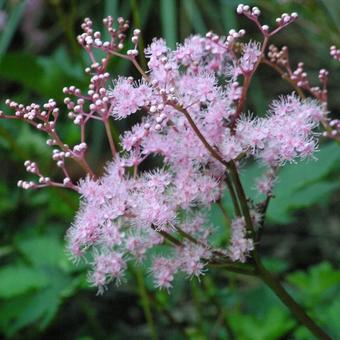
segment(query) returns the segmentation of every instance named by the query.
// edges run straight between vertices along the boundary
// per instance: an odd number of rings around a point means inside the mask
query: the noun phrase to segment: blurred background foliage
[[[16,187],[16,180],[27,177],[22,164],[25,159],[38,160],[45,172],[58,176],[51,160],[44,136],[18,122],[0,121],[0,334],[4,337],[18,339],[147,339],[156,331],[160,339],[311,339],[310,334],[297,324],[277,298],[257,278],[240,276],[213,269],[200,281],[177,278],[171,294],[153,289],[150,277],[143,268],[129,267],[127,281],[118,287],[111,287],[101,296],[96,296],[96,290],[86,283],[86,265],[74,266],[64,252],[64,236],[78,206],[78,197],[72,193],[54,189],[24,192]],[[123,16],[130,19],[133,27],[141,27],[143,34],[141,48],[155,37],[165,37],[172,48],[190,34],[211,31],[224,35],[230,28],[246,28],[251,39],[259,38],[253,25],[235,14],[236,0],[123,0],[64,0],[0,0],[0,109],[7,96],[22,103],[43,102],[50,98],[63,99],[62,88],[73,84],[85,89],[88,79],[82,71],[88,60],[75,41],[82,18],[90,16],[99,30],[104,15]],[[285,166],[282,170],[268,213],[268,221],[264,231],[262,250],[269,268],[287,281],[287,288],[334,338],[340,337],[340,246],[340,189],[340,146],[321,143],[318,159]],[[340,113],[340,79],[339,66],[329,58],[329,45],[340,45],[340,2],[336,0],[261,0],[243,3],[261,6],[265,23],[273,22],[280,13],[297,11],[301,19],[274,39],[277,45],[289,45],[293,65],[303,60],[311,77],[316,83],[319,68],[331,70],[330,93],[330,111]],[[289,86],[263,65],[251,88],[248,109],[261,114],[271,99],[280,93],[291,92]],[[102,127],[94,124],[90,136],[90,160],[101,167],[109,158]],[[251,165],[242,169],[242,177],[254,201],[261,199],[252,190],[255,178],[262,169]],[[223,217],[216,206],[208,214],[218,231],[215,242],[222,245],[226,238]],[[109,67],[113,75],[136,73],[127,62],[115,59]],[[59,130],[68,143],[77,142],[78,132],[65,120]],[[119,122],[116,127],[119,132],[132,123]],[[74,176],[82,175],[73,169]]]

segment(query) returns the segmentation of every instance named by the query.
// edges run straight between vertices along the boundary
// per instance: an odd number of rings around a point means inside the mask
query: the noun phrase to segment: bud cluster
[[[129,28],[129,22],[120,16],[117,20],[118,25],[117,29],[113,28],[114,21],[112,17],[110,16],[103,19],[103,23],[107,30],[110,36],[110,40],[103,41],[101,32],[93,30],[93,24],[92,19],[86,18],[81,26],[84,33],[78,36],[78,40],[79,44],[89,51],[94,47],[99,48],[106,52],[107,51],[111,51],[122,50],[124,47],[124,43],[126,39],[126,33]]]
[[[334,46],[334,45],[330,47],[330,54],[335,60],[340,61],[340,49],[337,49],[336,46]]]
[[[290,13],[292,14],[284,13],[280,17],[276,18],[275,23],[276,21],[277,26],[274,30],[270,31],[270,27],[265,24],[261,24],[258,19],[261,13],[260,9],[257,7],[250,7],[249,5],[239,4],[237,8],[237,13],[244,15],[251,20],[254,21],[263,34],[263,35],[267,37],[272,36],[279,32],[282,29],[293,22],[298,19],[298,15],[296,12]]]

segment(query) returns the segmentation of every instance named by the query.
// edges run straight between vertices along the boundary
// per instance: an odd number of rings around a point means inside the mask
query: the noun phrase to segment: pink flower
[[[243,48],[243,54],[239,61],[239,65],[241,72],[239,73],[247,74],[253,71],[255,65],[258,61],[261,54],[260,49],[261,45],[257,42],[250,42],[246,44],[245,44]]]
[[[155,287],[170,289],[172,286],[172,282],[174,278],[174,274],[177,272],[176,263],[171,259],[170,259],[163,257],[158,257],[154,259],[151,270],[155,281]]]
[[[119,283],[122,278],[124,272],[126,268],[126,264],[121,253],[109,251],[103,253],[95,255],[94,262],[94,271],[90,275],[89,279],[91,283],[99,288],[99,293],[103,293],[103,287],[113,280]]]
[[[130,79],[120,77],[116,82],[115,80],[113,89],[108,92],[110,103],[112,107],[111,113],[114,118],[118,119],[122,119],[136,112],[143,107],[149,105],[150,100],[152,96],[152,90],[146,84],[142,83],[138,86],[135,86]]]
[[[244,218],[237,218],[232,221],[231,230],[231,236],[230,245],[228,250],[231,260],[237,262],[235,261],[245,262],[246,258],[249,254],[254,248],[253,241],[251,238],[246,238],[246,230]]]

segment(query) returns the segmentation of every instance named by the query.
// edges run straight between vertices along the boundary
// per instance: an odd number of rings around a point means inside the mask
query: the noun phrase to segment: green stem
[[[214,263],[212,262],[208,264],[209,267],[216,268],[225,268],[227,271],[239,274],[247,275],[252,276],[256,276],[256,272],[253,268],[249,267],[240,267],[236,265],[232,265],[224,263]]]
[[[146,320],[153,340],[157,340],[159,339],[155,326],[149,301],[148,294],[146,289],[142,272],[137,268],[136,267],[135,271],[137,282],[139,293],[141,300],[141,302]]]
[[[308,316],[304,310],[288,293],[284,288],[278,279],[277,279],[268,271],[263,266],[256,248],[252,253],[257,275],[263,280],[266,284],[279,298],[288,308],[294,317],[314,335],[319,339],[326,340],[330,340],[331,338]],[[246,196],[235,165],[232,161],[229,164],[229,168],[236,190],[241,207],[241,209],[245,219],[247,228],[252,235],[253,239],[255,239],[254,230],[250,214]]]
[[[113,159],[114,158],[116,154],[116,150],[112,135],[111,131],[110,124],[109,120],[104,120],[105,131],[106,133],[110,148]]]
[[[234,188],[229,177],[229,174],[226,174],[226,178],[225,181],[227,185],[232,201],[236,216],[240,217],[241,215],[241,211],[239,207],[239,205]]]
[[[284,288],[278,279],[265,269],[259,261],[256,265],[258,274],[261,278],[267,285],[278,297],[286,306],[298,321],[307,328],[309,329],[309,331],[319,339],[326,340],[331,340],[331,337],[324,332],[307,314],[304,310],[288,293]]]
[[[228,163],[228,168],[230,172],[232,180],[233,180],[240,204],[242,213],[245,219],[247,230],[252,234],[250,235],[254,236],[254,229],[252,224],[252,220],[250,214],[247,199],[240,179],[238,173],[237,169],[234,162],[232,162],[232,161]]]
[[[176,238],[170,234],[164,231],[160,230],[159,230],[154,226],[153,225],[150,227],[161,235],[167,240],[176,246],[181,246],[182,244],[183,243]]]

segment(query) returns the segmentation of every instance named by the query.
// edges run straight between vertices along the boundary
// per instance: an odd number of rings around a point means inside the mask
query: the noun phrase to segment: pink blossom
[[[246,74],[252,72],[256,63],[257,63],[261,54],[260,49],[261,45],[257,42],[250,42],[246,44],[245,44],[243,48],[243,54],[239,61],[239,67],[241,72],[239,73],[243,73]]]
[[[152,91],[148,86],[142,83],[139,87],[133,84],[130,79],[120,77],[116,82],[115,80],[113,89],[108,92],[109,97],[112,108],[112,115],[117,119],[122,119],[134,113],[141,108],[149,104],[149,101],[151,97]]]
[[[194,276],[198,277],[202,275],[204,271],[204,267],[205,263],[211,256],[211,254],[208,249],[200,245],[195,245],[189,244],[184,247],[178,249],[177,257],[179,262],[179,266],[180,270],[187,274],[190,277]]]
[[[126,264],[121,253],[111,251],[107,251],[100,254],[96,254],[94,260],[94,272],[91,273],[89,278],[90,282],[94,285],[98,287],[100,293],[103,291],[103,287],[114,279],[118,284],[122,278],[124,271],[126,268]]]
[[[175,262],[172,259],[163,257],[158,257],[154,259],[152,267],[152,272],[155,282],[155,287],[170,289],[172,286],[172,282],[174,278],[174,274],[175,274],[177,270]]]
[[[246,238],[246,231],[244,218],[237,218],[232,221],[231,230],[231,237],[229,249],[229,257],[233,260],[231,261],[236,261],[245,262],[246,258],[249,254],[254,248],[253,241],[251,238]]]

